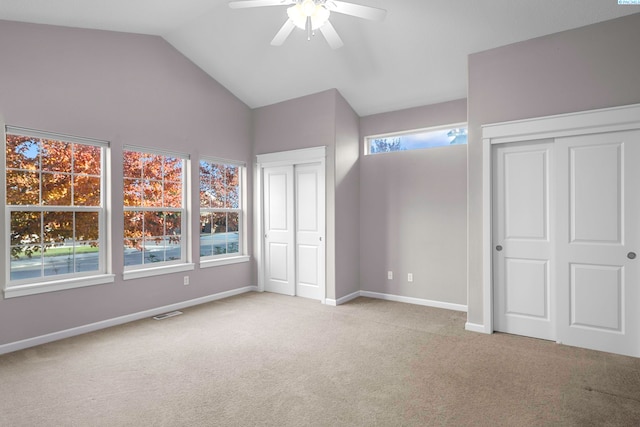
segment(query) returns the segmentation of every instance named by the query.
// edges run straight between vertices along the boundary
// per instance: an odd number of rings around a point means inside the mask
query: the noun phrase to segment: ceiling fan
[[[306,31],[308,41],[317,29],[319,29],[332,49],[340,48],[344,44],[332,25],[328,20],[331,12],[339,13],[365,19],[380,21],[385,17],[387,10],[336,0],[241,0],[229,2],[229,6],[234,9],[270,6],[277,6],[292,5],[287,10],[288,19],[273,38],[270,45],[281,46],[296,27]]]

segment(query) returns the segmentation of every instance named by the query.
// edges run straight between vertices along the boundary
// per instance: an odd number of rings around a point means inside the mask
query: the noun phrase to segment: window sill
[[[111,274],[105,274],[103,275],[89,276],[76,278],[52,281],[10,287],[4,290],[4,299],[31,295],[52,292],[83,287],[98,285],[109,283],[113,283],[115,279],[115,275]]]
[[[243,255],[241,256],[237,256],[224,258],[205,260],[201,261],[199,265],[201,269],[202,268],[207,268],[220,266],[240,263],[249,262],[251,257],[247,255]]]
[[[128,280],[174,273],[179,272],[187,271],[196,269],[194,263],[186,263],[184,264],[177,264],[165,266],[148,268],[125,271],[123,274],[123,280]]]

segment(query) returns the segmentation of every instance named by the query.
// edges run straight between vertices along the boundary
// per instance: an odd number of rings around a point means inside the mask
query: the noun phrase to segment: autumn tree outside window
[[[124,192],[124,260],[125,270],[150,268],[174,264],[183,264],[187,262],[187,244],[188,236],[186,224],[186,163],[188,156],[183,154],[154,152],[143,148],[125,147],[123,152]]]
[[[48,291],[53,285],[56,289],[67,288],[61,281],[107,274],[105,230],[105,184],[103,163],[108,146],[107,142],[12,127],[6,127],[4,157],[5,204],[4,219],[8,233],[3,249],[7,265],[5,296],[11,296]],[[83,284],[78,282],[71,287]]]
[[[213,260],[221,258],[236,257],[243,254],[243,217],[242,192],[243,186],[244,164],[225,160],[211,159],[204,159],[199,162],[200,210],[200,254],[201,260]]]

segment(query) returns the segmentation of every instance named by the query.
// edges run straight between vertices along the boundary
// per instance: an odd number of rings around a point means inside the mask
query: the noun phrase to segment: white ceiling
[[[0,0],[0,19],[157,35],[161,36],[252,108],[258,107],[333,88],[338,89],[360,116],[441,102],[466,97],[467,54],[630,14],[640,12],[640,6],[619,6],[615,0],[356,0],[351,2],[385,9],[389,12],[383,22],[373,22],[335,13],[329,18],[346,45],[338,50],[331,50],[319,32],[310,42],[303,31],[296,29],[281,47],[270,46],[270,41],[286,19],[286,5],[251,9],[229,9],[227,0]]]

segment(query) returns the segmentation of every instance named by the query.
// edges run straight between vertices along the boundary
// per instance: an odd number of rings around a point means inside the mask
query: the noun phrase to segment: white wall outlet
[[[413,282],[413,275],[412,273],[408,273],[408,282]]]
[[[392,271],[388,271],[388,280],[392,280],[393,278],[393,273]]]
[[[183,283],[185,286],[190,284],[189,278],[188,274],[187,276],[184,276],[183,281]]]

